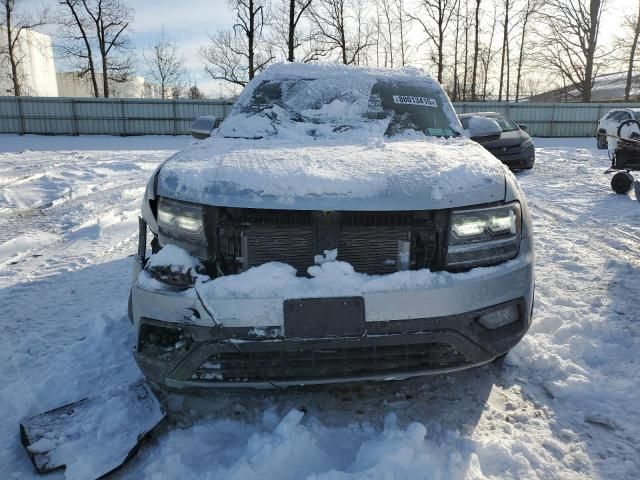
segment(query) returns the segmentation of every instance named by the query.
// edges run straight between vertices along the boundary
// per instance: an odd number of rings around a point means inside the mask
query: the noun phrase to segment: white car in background
[[[598,121],[596,136],[598,149],[607,149],[609,146],[608,136],[618,136],[618,131],[622,123],[628,120],[640,120],[640,108],[622,108],[612,109]]]

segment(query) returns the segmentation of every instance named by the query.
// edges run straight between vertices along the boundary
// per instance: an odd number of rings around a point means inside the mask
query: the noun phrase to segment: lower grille
[[[270,342],[274,349],[254,349],[250,343],[242,345],[242,351],[224,348],[221,344],[221,351],[213,355],[194,372],[190,379],[204,381],[275,381],[320,379],[381,374],[404,373],[461,366],[466,363],[463,355],[447,344],[439,343],[402,343],[393,345],[353,345],[336,348],[332,346],[325,347],[316,345],[306,347],[302,346],[298,349],[284,348],[284,342]]]

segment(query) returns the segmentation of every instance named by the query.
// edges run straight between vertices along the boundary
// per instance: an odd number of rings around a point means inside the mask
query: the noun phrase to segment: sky
[[[226,0],[128,0],[128,4],[135,10],[135,18],[133,23],[131,36],[139,59],[139,74],[145,76],[142,52],[151,45],[163,26],[167,35],[176,40],[183,55],[191,76],[208,94],[217,95],[227,92],[219,83],[211,81],[203,70],[198,51],[208,40],[208,33],[212,33],[222,28],[230,28],[233,24],[233,13]],[[608,0],[608,5],[603,17],[601,31],[603,42],[611,39],[617,32],[617,26],[624,14],[637,9],[637,0]],[[23,0],[25,8],[35,10],[46,3],[42,0]],[[404,5],[411,4],[408,0]],[[55,33],[52,29],[48,33]]]

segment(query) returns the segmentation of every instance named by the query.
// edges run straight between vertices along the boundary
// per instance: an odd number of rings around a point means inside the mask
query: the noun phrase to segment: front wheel
[[[598,134],[597,135],[597,148],[601,150],[607,149],[608,147],[608,143],[606,135],[600,133]]]
[[[633,187],[634,181],[634,177],[629,172],[625,172],[621,171],[614,175],[611,181],[611,186],[615,193],[620,194],[627,194]]]

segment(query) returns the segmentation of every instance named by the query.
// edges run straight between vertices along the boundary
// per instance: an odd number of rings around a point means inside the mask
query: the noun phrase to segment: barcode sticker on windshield
[[[411,96],[393,95],[394,103],[399,104],[405,104],[418,105],[432,107],[437,107],[437,103],[436,103],[435,99],[431,98]]]

